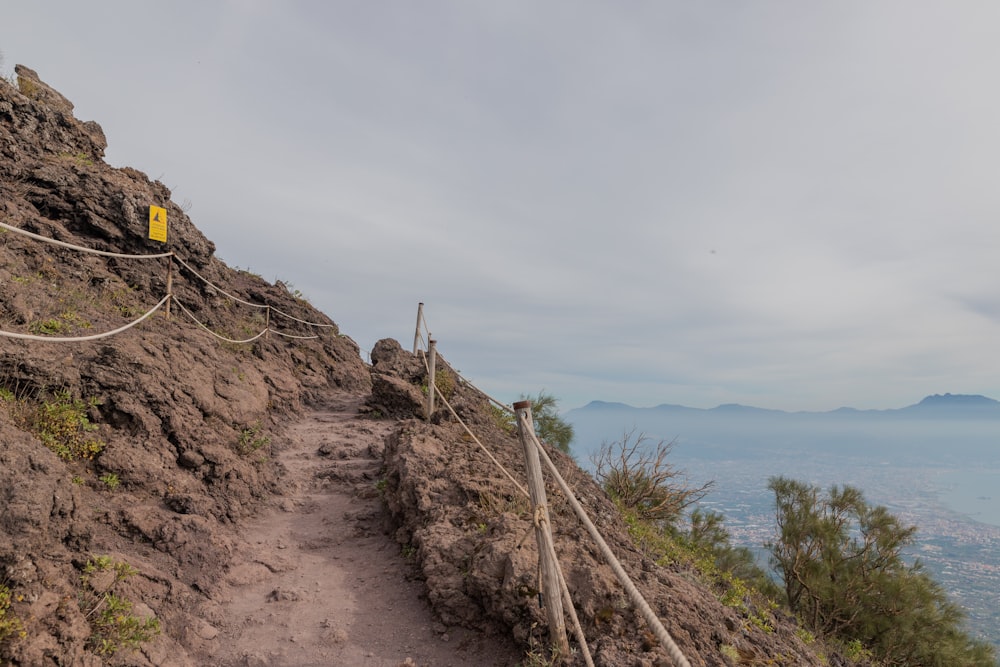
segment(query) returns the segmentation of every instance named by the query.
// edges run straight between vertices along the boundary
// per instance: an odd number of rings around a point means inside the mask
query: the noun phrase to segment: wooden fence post
[[[549,626],[550,639],[559,651],[560,660],[564,663],[569,660],[570,655],[564,617],[558,571],[551,531],[546,496],[539,455],[534,443],[535,439],[530,401],[520,401],[513,404],[520,439],[525,456],[529,495],[531,499],[541,574],[541,593]]]
[[[167,295],[172,295],[173,277],[173,256],[168,256],[167,258],[168,268],[167,266],[166,289]],[[165,317],[169,320],[171,316],[171,304],[172,297],[168,298],[165,305]]]
[[[421,336],[421,324],[423,320],[423,316],[422,312],[424,304],[421,301],[418,305],[417,317],[415,331],[413,347],[413,354],[416,355],[419,348],[419,343]]]
[[[436,341],[430,338],[428,343],[429,359],[429,365],[427,385],[428,387],[428,398],[426,408],[426,418],[429,420],[433,414],[435,407],[436,381]]]

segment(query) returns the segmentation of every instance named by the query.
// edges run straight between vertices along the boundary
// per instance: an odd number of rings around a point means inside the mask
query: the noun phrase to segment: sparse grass
[[[63,311],[53,318],[49,318],[32,322],[29,326],[30,333],[37,335],[55,335],[68,333],[75,328],[88,329],[92,327],[92,323],[81,316],[74,309],[68,309]]]
[[[525,654],[524,659],[519,663],[519,667],[553,667],[564,664],[557,646],[552,645],[548,647],[541,645],[532,633],[529,637],[529,646],[528,650]],[[538,624],[533,624],[533,630]]]
[[[31,432],[41,440],[43,444],[65,461],[71,461],[79,459],[91,460],[104,449],[106,443],[92,435],[99,427],[90,422],[87,412],[90,408],[100,404],[98,399],[93,398],[88,401],[73,397],[67,389],[53,393],[47,400],[42,400],[34,404],[26,398],[15,399],[12,414],[18,424]]]
[[[123,649],[135,649],[161,633],[160,621],[155,618],[143,618],[132,614],[133,602],[113,591],[116,584],[139,572],[125,561],[114,561],[110,556],[95,556],[88,561],[83,570],[78,604],[91,626],[92,633],[87,642],[89,649],[100,656],[111,656]],[[94,575],[109,570],[114,570],[114,583],[104,591],[98,592],[92,584]]]
[[[479,493],[479,505],[488,517],[497,516],[506,513],[511,513],[521,516],[531,513],[530,500],[522,495],[510,493],[503,493],[495,489],[486,490]]]
[[[29,333],[36,335],[56,335],[68,332],[68,326],[63,322],[57,319],[50,318],[33,322],[29,326]]]
[[[105,287],[102,292],[102,299],[109,307],[114,309],[125,318],[132,318],[137,316],[143,312],[142,309],[135,304],[135,295],[134,290],[127,285],[122,285],[117,287]]]
[[[489,407],[491,416],[495,424],[505,433],[512,434],[516,433],[516,424],[513,413],[494,404],[490,402]]]
[[[262,424],[258,421],[252,425],[246,426],[241,429],[237,444],[237,451],[243,455],[248,455],[270,444],[270,437],[262,433]]]
[[[454,375],[445,368],[435,370],[435,387],[445,399],[449,399],[453,396],[456,389],[456,385]],[[429,390],[428,384],[425,382],[421,387],[422,392],[426,395]]]
[[[17,75],[17,86],[21,94],[31,99],[36,99],[40,92],[39,87],[31,80]]]
[[[10,607],[12,603],[13,595],[9,588],[5,584],[0,584],[0,645],[5,643],[14,639],[22,639],[26,637],[26,632],[22,621],[10,612]]]
[[[91,157],[81,151],[76,153],[72,153],[64,152],[59,154],[59,157],[65,160],[70,160],[82,165],[93,166],[94,163]]]
[[[694,545],[679,531],[665,529],[653,522],[640,518],[636,510],[625,507],[618,501],[618,505],[628,532],[641,551],[661,565],[678,564],[689,568],[697,573],[702,582],[714,592],[721,603],[738,610],[746,619],[745,629],[755,628],[766,633],[774,632],[772,613],[778,605],[769,597],[730,571],[720,568],[716,561],[718,555],[712,550]]]
[[[725,657],[733,661],[739,661],[740,657],[739,653],[735,647],[731,645],[727,644],[722,644],[720,647],[720,653]]]
[[[120,480],[117,474],[113,473],[107,473],[98,478],[110,491],[114,491],[118,488],[120,484]]]

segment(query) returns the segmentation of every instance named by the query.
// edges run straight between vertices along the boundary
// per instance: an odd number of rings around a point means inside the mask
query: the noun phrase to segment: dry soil
[[[374,667],[423,666],[512,665],[518,662],[517,652],[504,642],[440,624],[433,616],[408,554],[392,539],[380,495],[380,472],[384,437],[393,423],[359,418],[360,397],[344,393],[331,399],[326,407],[309,413],[291,427],[281,443],[275,443],[283,469],[283,493],[245,525],[244,539],[207,615],[211,622],[198,632],[205,640],[205,663],[226,667],[365,665]]]

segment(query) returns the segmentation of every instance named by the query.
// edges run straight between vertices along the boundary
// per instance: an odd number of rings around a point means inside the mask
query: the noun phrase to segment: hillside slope
[[[159,619],[164,632],[140,654],[129,653],[127,664],[184,664],[183,632],[197,625],[189,612],[227,564],[231,545],[220,528],[242,519],[273,491],[279,475],[268,451],[288,417],[335,387],[365,394],[371,381],[356,346],[327,317],[279,286],[228,267],[213,255],[214,247],[171,200],[168,188],[133,169],[113,169],[102,161],[105,142],[100,126],[73,118],[72,105],[25,68],[17,67],[22,90],[0,79],[0,222],[73,245],[126,254],[163,253],[163,245],[147,239],[146,209],[151,203],[169,211],[169,249],[207,280],[242,300],[270,304],[299,319],[328,326],[316,329],[277,315],[271,327],[296,335],[320,334],[315,339],[295,339],[273,334],[245,346],[220,342],[176,309],[169,320],[160,312],[123,334],[92,341],[61,343],[0,338],[0,503],[0,582],[11,591],[14,603],[8,614],[23,619],[25,640],[4,642],[0,658],[18,664],[101,664],[92,652],[90,620],[76,603],[88,558],[105,554],[139,570],[125,583]],[[44,336],[86,336],[122,327],[155,305],[166,293],[166,261],[111,258],[50,245],[5,229],[0,230],[0,330]],[[262,310],[237,303],[186,270],[174,272],[173,293],[202,323],[229,338],[245,339],[263,328]],[[41,444],[52,440],[104,443],[62,458]]]
[[[369,516],[369,533],[388,526],[401,547],[400,567],[415,567],[444,636],[451,627],[510,637],[537,657],[544,654],[545,622],[537,601],[537,553],[531,538],[532,512],[455,419],[459,416],[506,468],[521,478],[520,447],[478,391],[458,381],[451,397],[456,414],[441,409],[429,422],[421,419],[423,363],[391,340],[379,341],[366,368],[355,345],[326,317],[282,287],[226,266],[161,184],[132,169],[113,169],[102,161],[106,141],[99,125],[74,119],[70,102],[19,65],[20,88],[0,80],[0,223],[86,248],[126,254],[156,254],[164,246],[147,238],[147,206],[164,206],[170,221],[168,248],[184,263],[174,269],[172,294],[204,327],[231,339],[246,339],[270,326],[271,334],[243,344],[222,342],[176,309],[169,320],[162,311],[120,335],[76,343],[0,338],[0,585],[10,594],[9,609],[0,596],[0,661],[16,665],[195,665],[216,636],[205,613],[251,549],[243,530],[265,501],[304,480],[276,461],[294,417],[304,406],[322,405],[331,395],[367,403],[365,416],[388,429],[378,487],[387,513]],[[0,330],[49,338],[86,336],[122,327],[156,305],[167,293],[167,262],[83,254],[5,229],[0,232]],[[769,610],[726,605],[683,566],[659,567],[631,540],[613,503],[571,459],[553,450],[552,457],[692,665],[845,665],[837,655],[822,659],[797,636],[795,624]],[[558,552],[596,662],[602,665],[662,665],[668,661],[550,480],[548,489]],[[285,315],[268,317],[240,301],[269,304]],[[110,618],[104,612],[126,600],[132,607]]]

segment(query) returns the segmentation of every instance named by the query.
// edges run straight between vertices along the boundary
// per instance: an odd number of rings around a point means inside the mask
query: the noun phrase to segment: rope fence
[[[250,338],[238,340],[222,336],[197,319],[191,311],[178,301],[172,290],[172,272],[168,266],[167,293],[157,305],[140,317],[121,327],[104,333],[75,337],[28,334],[0,330],[0,337],[36,341],[63,343],[87,341],[109,337],[123,332],[135,326],[163,307],[169,319],[171,304],[175,304],[197,325],[222,341],[237,344],[251,343],[270,333],[290,339],[303,340],[318,339],[318,335],[300,335],[277,330],[271,326],[271,312],[306,326],[316,328],[336,328],[336,324],[317,323],[295,317],[267,303],[255,303],[236,296],[210,281],[172,251],[152,254],[130,254],[105,251],[74,244],[31,232],[0,221],[1,228],[38,241],[80,252],[122,259],[155,259],[168,258],[171,263],[176,262],[207,286],[233,301],[252,308],[264,309],[266,313],[266,325],[261,332]]]
[[[72,244],[34,233],[0,222],[0,227],[31,238],[44,242],[82,252],[104,256],[119,258],[136,259],[150,259],[168,257],[173,256],[173,252],[169,252],[149,255],[139,255],[118,253],[94,249]]]
[[[43,336],[31,334],[23,334],[12,332],[0,331],[0,336],[29,340],[53,342],[75,342],[95,340],[112,336],[125,331],[135,326],[149,317],[167,303],[170,298],[169,294],[164,297],[150,310],[135,320],[125,325],[114,330],[102,333],[78,337],[65,337]]]
[[[266,328],[256,335],[248,339],[238,340],[228,338],[217,333],[196,318],[190,310],[184,306],[181,302],[174,298],[173,301],[193,322],[216,338],[225,342],[237,344],[249,343],[254,341],[265,335],[269,329]]]
[[[532,478],[532,458],[536,466],[539,458],[543,461],[576,515],[587,531],[624,589],[630,601],[644,619],[675,667],[690,667],[690,663],[624,569],[549,456],[535,432],[531,417],[529,401],[522,401],[511,406],[496,400],[459,375],[462,382],[482,395],[495,405],[514,415],[525,449],[527,467]],[[437,396],[479,448],[483,450],[495,466],[513,483],[520,493],[531,500],[533,519],[539,544],[539,567],[542,578],[549,577],[560,591],[561,605],[556,606],[560,617],[564,610],[570,617],[576,639],[588,667],[594,664],[551,539],[551,533],[546,540],[541,533],[550,530],[548,513],[544,496],[544,486],[529,493],[481,442],[457,414],[436,384],[431,370],[437,343],[430,336],[423,313],[424,303],[419,303],[416,328],[414,339],[414,354],[420,353],[428,373],[428,394]],[[565,628],[560,618],[550,617],[550,631],[554,645],[566,647]],[[427,331],[428,351],[424,351],[417,343],[423,341],[422,331]],[[554,570],[546,572],[543,566],[545,562],[555,563]],[[530,452],[538,452],[537,458]]]

